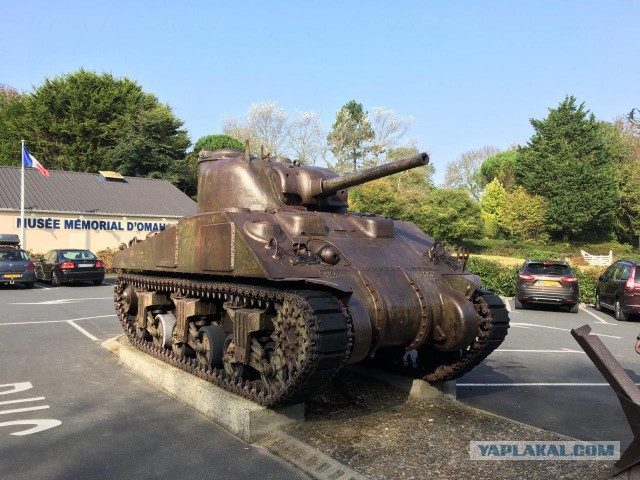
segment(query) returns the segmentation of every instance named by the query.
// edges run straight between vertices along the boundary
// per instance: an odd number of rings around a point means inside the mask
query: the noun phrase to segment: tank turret
[[[127,271],[117,278],[115,289],[116,311],[124,330],[134,346],[217,385],[267,406],[303,401],[346,363],[372,362],[382,368],[399,368],[403,373],[435,383],[454,379],[469,371],[500,345],[507,332],[509,318],[502,300],[482,288],[480,279],[465,269],[468,251],[461,247],[455,255],[412,223],[347,211],[347,188],[429,163],[426,153],[341,176],[326,168],[306,166],[285,158],[256,158],[240,150],[228,149],[199,153],[198,213],[115,254],[114,267]]]
[[[289,206],[304,206],[311,210],[322,211],[345,212],[347,205],[347,188],[413,168],[429,164],[429,156],[423,153],[399,160],[341,176],[329,169],[325,168],[302,165],[295,161],[280,157],[263,159],[248,156],[240,150],[230,148],[216,151],[200,151],[199,160],[198,212],[206,212],[236,208],[247,208],[251,210],[265,210]]]

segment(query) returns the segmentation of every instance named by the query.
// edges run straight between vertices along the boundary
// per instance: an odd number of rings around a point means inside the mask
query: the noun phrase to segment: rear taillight
[[[104,262],[103,262],[99,260],[95,263],[95,267],[98,268],[102,267],[104,266]]]
[[[519,274],[518,277],[519,281],[520,280],[530,281],[535,279],[535,276],[533,275]]]
[[[561,280],[562,282],[567,283],[577,283],[578,281],[577,277],[563,277]]]
[[[33,270],[35,269],[35,265],[33,263],[29,263],[26,268],[28,270]]]
[[[636,286],[635,280],[635,272],[636,268],[635,266],[631,269],[629,277],[626,282],[624,287],[626,291],[632,291],[634,290]],[[637,285],[640,287],[640,284]]]
[[[75,268],[75,264],[72,262],[65,262],[60,265],[60,269],[71,269]]]

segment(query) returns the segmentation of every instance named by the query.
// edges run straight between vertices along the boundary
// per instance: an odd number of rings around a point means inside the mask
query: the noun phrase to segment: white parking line
[[[74,321],[70,320],[66,322],[75,328],[89,338],[94,341],[98,341],[98,338],[94,336],[86,330],[73,322]]]
[[[512,313],[512,308],[511,310],[510,302],[509,298],[503,297],[501,297],[501,298],[505,304],[506,309],[508,313]]]
[[[456,387],[525,387],[529,386],[552,387],[598,387],[605,386],[610,387],[609,383],[563,383],[559,382],[557,383],[458,383]],[[640,385],[638,382],[636,385]]]
[[[613,326],[617,326],[617,324],[607,322],[596,314],[583,307],[580,307],[580,309],[587,313],[596,319],[599,323]]]
[[[510,327],[523,328],[535,327],[542,328],[551,329],[570,332],[570,329],[549,326],[534,324],[526,323],[510,322]],[[591,333],[594,335],[601,337],[605,337],[617,339],[621,339],[621,337],[603,334]]]
[[[16,303],[9,303],[9,305],[54,305],[65,304],[78,303],[83,301],[92,300],[113,300],[113,296],[108,297],[104,297],[82,298],[60,299],[43,301],[39,302],[32,302],[26,303],[28,302]]]
[[[566,348],[564,348],[557,350],[543,350],[545,349],[537,350],[531,350],[521,349],[523,350],[515,349],[503,349],[499,348],[493,351],[492,353],[508,352],[513,353],[572,353],[585,354],[585,352]]]
[[[19,325],[33,324],[56,323],[74,322],[77,321],[93,319],[102,318],[116,317],[115,313],[114,314],[106,315],[77,318],[68,320],[50,320],[36,321],[20,322],[0,323],[0,326]]]

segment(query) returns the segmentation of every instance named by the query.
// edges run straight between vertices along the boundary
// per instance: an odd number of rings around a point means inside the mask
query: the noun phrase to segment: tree
[[[21,159],[21,146],[20,142],[26,130],[25,111],[24,101],[25,97],[16,90],[6,85],[0,85],[0,164],[5,165],[20,165]]]
[[[48,168],[89,172],[117,168],[123,173],[131,172],[142,175],[165,171],[173,160],[184,158],[186,149],[190,143],[180,121],[173,114],[168,106],[161,104],[155,96],[146,92],[135,82],[126,78],[116,78],[109,74],[80,70],[74,73],[46,80],[32,93],[18,95],[19,101],[7,107],[6,102],[0,101],[0,114],[3,126],[0,159],[3,163],[15,164],[17,146],[7,152],[4,145],[18,145],[23,137],[26,141],[31,152],[43,161]],[[6,115],[10,117],[5,125]]]
[[[545,219],[547,203],[546,199],[540,196],[528,194],[523,187],[518,186],[514,188],[512,192],[506,194],[503,204],[497,207],[497,216],[500,227],[511,235],[523,240],[531,240],[542,239],[546,236],[545,227]]]
[[[285,146],[288,130],[287,122],[288,116],[285,110],[277,107],[276,101],[258,104],[252,104],[243,118],[238,118],[228,115],[223,118],[222,129],[224,133],[242,141],[249,140],[251,151],[254,155],[268,154],[275,156],[282,154]]]
[[[410,116],[403,117],[398,115],[391,110],[384,107],[375,107],[369,115],[370,123],[374,133],[374,137],[372,141],[371,150],[373,157],[373,161],[375,165],[380,163],[383,154],[398,147],[406,134],[411,128],[414,118]]]
[[[456,188],[462,188],[468,191],[471,196],[475,201],[479,201],[482,188],[482,184],[480,174],[480,170],[483,163],[487,158],[497,154],[500,150],[495,147],[491,146],[486,146],[479,149],[472,150],[464,153],[456,160],[447,164],[445,175],[444,187],[449,189]]]
[[[518,154],[517,150],[507,150],[509,151],[500,152],[485,159],[480,169],[480,186],[485,187],[494,180],[499,180],[506,190],[510,191],[515,182],[515,168]]]
[[[615,227],[615,214],[618,197],[615,167],[615,161],[607,144],[601,126],[585,107],[584,102],[577,107],[575,97],[567,96],[556,109],[549,109],[549,115],[543,120],[530,119],[535,132],[525,147],[520,149],[516,165],[516,180],[530,195],[540,195],[547,199],[546,222],[550,232],[566,241],[570,238],[581,239],[597,236],[607,239]]]
[[[436,239],[459,243],[464,239],[481,238],[484,232],[480,209],[477,203],[472,200],[465,189],[434,189],[430,194],[427,202],[420,207],[419,217],[416,221],[417,225],[429,235]]]
[[[619,198],[616,210],[616,237],[622,242],[635,243],[640,235],[640,125],[627,117],[622,117],[615,120],[613,124],[603,123],[607,142],[616,160],[616,176],[619,193]]]
[[[339,173],[345,173],[358,170],[365,161],[368,154],[371,150],[371,143],[374,138],[374,132],[362,105],[353,99],[340,109],[330,132],[326,138],[331,152],[337,162],[329,167]]]
[[[319,160],[324,159],[327,148],[325,141],[326,136],[323,130],[321,115],[316,112],[311,111],[307,112],[297,112],[288,127],[287,146],[293,157],[298,159],[302,164],[315,165]]]
[[[482,193],[480,201],[481,213],[487,235],[490,237],[494,237],[502,231],[500,224],[500,219],[499,214],[501,209],[505,207],[507,198],[507,193],[504,187],[498,178],[496,178],[488,184]]]
[[[202,137],[194,144],[194,148],[193,150],[196,154],[202,150],[210,151],[227,148],[234,148],[244,150],[245,146],[240,140],[231,136],[215,134],[216,135],[209,135]]]

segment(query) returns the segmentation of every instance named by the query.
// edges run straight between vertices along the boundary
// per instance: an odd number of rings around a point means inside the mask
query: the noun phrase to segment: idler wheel
[[[136,291],[134,285],[128,284],[122,293],[122,302],[124,309],[125,313],[129,315],[136,315],[138,310],[138,300]]]
[[[196,352],[197,361],[204,366],[209,366],[218,368],[223,366],[223,355],[225,347],[226,334],[222,326],[217,325],[203,326],[199,330],[201,347]]]

